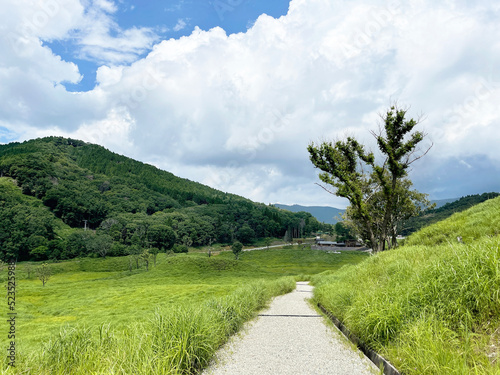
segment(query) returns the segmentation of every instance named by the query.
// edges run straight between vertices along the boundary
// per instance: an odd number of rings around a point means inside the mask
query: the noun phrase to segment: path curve
[[[275,298],[268,309],[260,313],[258,318],[250,323],[243,334],[234,336],[217,354],[216,359],[209,368],[204,371],[202,375],[323,375],[372,375],[378,373],[377,369],[361,352],[352,350],[351,347],[335,328],[326,325],[323,318],[308,304],[307,299],[311,298],[313,287],[304,282],[298,282],[297,287],[293,292]]]

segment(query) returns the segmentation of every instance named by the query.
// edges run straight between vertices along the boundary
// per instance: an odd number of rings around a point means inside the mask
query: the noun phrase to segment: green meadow
[[[3,361],[2,373],[43,374],[195,374],[208,365],[216,350],[274,297],[292,291],[297,280],[311,280],[316,287],[314,298],[345,323],[352,332],[390,361],[404,374],[500,374],[500,198],[490,200],[419,231],[405,240],[404,246],[370,257],[366,253],[346,252],[333,254],[296,247],[243,252],[237,261],[229,250],[209,256],[202,251],[176,255],[158,254],[156,266],[138,268],[130,257],[84,258],[50,264],[53,274],[44,287],[32,270],[36,264],[18,263],[16,271],[16,367],[7,367],[7,360]],[[4,323],[2,336],[7,337],[8,325]],[[7,274],[4,268],[1,278],[5,285]],[[4,304],[4,317],[9,311]]]
[[[33,270],[37,263],[18,263],[16,270],[16,368],[3,366],[4,373],[51,374],[190,374],[206,366],[217,349],[248,320],[254,317],[257,311],[266,306],[273,296],[289,292],[295,287],[295,281],[327,270],[334,271],[345,265],[354,264],[367,258],[367,254],[347,252],[340,254],[332,254],[295,247],[244,252],[237,261],[231,252],[223,252],[209,258],[204,252],[174,255],[158,254],[155,266],[151,264],[147,272],[144,266],[136,270],[135,260],[130,271],[129,257],[83,258],[49,264],[53,273],[44,287]],[[2,337],[7,338],[7,324],[2,324]],[[7,274],[5,269],[1,277],[5,285]],[[5,302],[4,317],[8,313]]]
[[[384,356],[405,374],[500,374],[500,198],[495,198],[419,231],[408,238],[405,245],[394,250],[378,254],[356,265],[345,267],[337,272],[327,271],[311,278],[315,286],[315,298],[342,321],[355,335]]]

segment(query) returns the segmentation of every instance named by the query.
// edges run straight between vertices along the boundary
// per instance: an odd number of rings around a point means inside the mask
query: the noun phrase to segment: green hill
[[[500,374],[500,198],[494,198],[430,226],[410,236],[403,247],[376,255],[354,267],[347,267],[335,273],[324,273],[312,279],[316,287],[315,298],[341,320],[357,336],[388,359],[404,374]]]
[[[0,178],[4,187],[0,197],[4,207],[0,228],[4,234],[0,241],[1,259],[14,258],[22,260],[64,259],[91,254],[94,247],[88,244],[93,241],[109,248],[108,255],[125,255],[134,249],[151,247],[163,251],[170,249],[185,251],[190,246],[201,246],[216,242],[228,244],[236,240],[247,243],[266,237],[283,237],[286,233],[303,234],[320,229],[323,225],[307,213],[294,214],[261,204],[233,194],[228,194],[190,180],[180,178],[157,168],[114,153],[100,146],[62,137],[48,137],[19,143],[12,143],[0,146]],[[33,220],[45,223],[46,231],[26,231],[24,222],[15,218],[14,201],[8,197],[12,191],[16,191],[15,195],[22,212],[34,211]],[[27,239],[21,244],[14,241],[13,233]],[[63,230],[60,221],[75,230]],[[97,231],[83,233],[83,227]],[[32,199],[28,200],[21,199],[21,194]]]
[[[457,237],[461,237],[463,242],[467,244],[472,244],[477,241],[487,238],[497,237],[500,233],[500,198],[495,198],[474,206],[467,210],[456,213],[448,218],[430,226],[424,228],[407,239],[407,245],[421,245],[432,246],[438,244],[444,244],[457,243]]]
[[[442,205],[439,204],[440,201],[436,201],[437,204],[436,208],[427,210],[423,212],[418,216],[410,218],[405,224],[401,234],[405,236],[415,232],[420,229],[443,220],[457,212],[461,212],[487,200],[498,197],[500,194],[495,192],[486,193],[466,196],[459,199],[453,200]]]

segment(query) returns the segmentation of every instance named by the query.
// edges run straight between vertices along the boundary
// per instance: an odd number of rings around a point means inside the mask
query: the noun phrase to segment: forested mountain
[[[405,236],[417,231],[424,227],[445,219],[455,213],[463,211],[487,200],[498,197],[500,194],[495,192],[487,193],[473,195],[469,195],[445,204],[436,208],[427,210],[423,212],[418,216],[414,217],[407,221],[401,234]]]
[[[100,146],[62,137],[49,137],[18,143],[0,145],[0,205],[2,209],[0,220],[2,258],[16,257],[20,260],[33,259],[68,258],[90,254],[93,249],[109,249],[103,253],[120,255],[146,248],[165,250],[177,245],[196,246],[214,243],[232,243],[235,239],[247,244],[261,237],[283,237],[287,233],[298,235],[318,230],[323,226],[308,213],[293,213],[257,203],[233,194],[229,194],[189,180],[180,178],[157,168],[111,152]],[[95,231],[77,230],[86,227]],[[61,229],[65,225],[74,229]],[[18,236],[26,239],[19,242]]]

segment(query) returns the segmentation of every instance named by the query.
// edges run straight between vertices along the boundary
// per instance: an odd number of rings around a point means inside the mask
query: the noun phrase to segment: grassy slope
[[[16,310],[18,317],[16,329],[18,334],[17,349],[21,359],[39,351],[63,327],[74,329],[81,335],[83,325],[97,333],[97,328],[111,324],[114,340],[124,340],[123,331],[133,331],[136,324],[148,324],[153,320],[158,309],[184,308],[188,310],[205,304],[213,298],[221,298],[235,292],[239,287],[262,280],[271,281],[287,276],[318,273],[328,269],[339,269],[342,265],[356,263],[366,258],[365,254],[348,253],[342,254],[328,254],[318,251],[293,249],[255,251],[242,253],[240,261],[235,261],[232,252],[223,252],[219,255],[209,258],[204,254],[191,254],[168,257],[164,254],[158,254],[157,266],[146,272],[144,268],[129,272],[129,258],[81,259],[51,264],[54,274],[44,288],[33,274],[27,279],[27,263],[19,263],[16,272],[17,283]],[[37,369],[52,373],[54,369]],[[2,325],[3,330],[7,329],[6,325]],[[6,279],[3,273],[0,279]]]
[[[498,197],[500,193],[491,192],[487,193],[466,196],[448,203],[444,205],[434,209],[427,210],[421,213],[421,215],[412,218],[405,223],[402,234],[406,236],[432,224],[434,224],[447,218],[456,213],[464,211],[487,200]]]
[[[405,246],[393,251],[379,254],[353,267],[347,267],[336,273],[325,273],[312,278],[317,287],[314,297],[342,320],[353,332],[379,351],[406,374],[500,374],[500,240],[500,197],[481,204],[416,233],[409,238]],[[457,236],[462,236],[464,244],[458,243]]]
[[[455,214],[449,218],[433,225],[425,228],[408,238],[406,244],[411,245],[422,245],[431,246],[436,244],[449,243],[457,243],[457,236],[461,236],[464,243],[471,243],[485,237],[497,236],[500,232],[500,200],[498,198],[488,200],[465,211]]]

